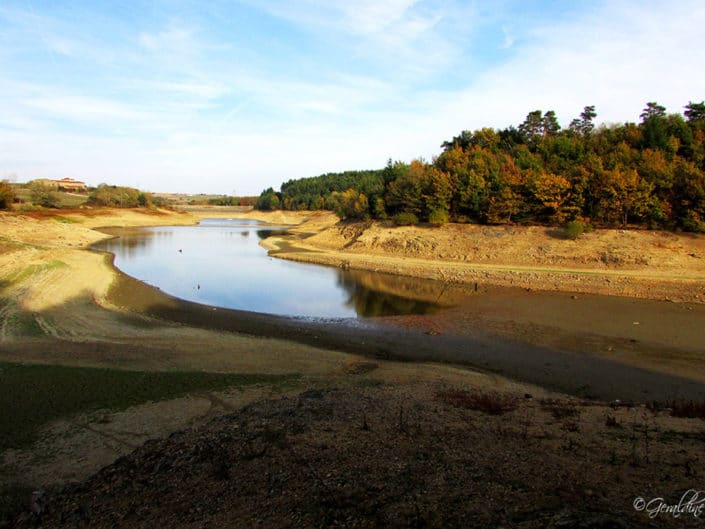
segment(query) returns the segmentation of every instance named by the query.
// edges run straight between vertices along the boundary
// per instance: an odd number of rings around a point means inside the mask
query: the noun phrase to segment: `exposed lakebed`
[[[205,219],[197,226],[175,226],[112,230],[117,237],[97,243],[94,248],[115,254],[115,265],[125,273],[178,298],[213,306],[287,316],[326,318],[340,318],[416,314],[432,312],[438,305],[427,300],[390,294],[385,288],[372,289],[364,285],[356,274],[342,269],[286,261],[268,256],[266,250],[259,245],[260,240],[274,234],[281,234],[285,228],[245,219]],[[375,284],[384,285],[385,281],[394,282],[394,277],[376,274]]]

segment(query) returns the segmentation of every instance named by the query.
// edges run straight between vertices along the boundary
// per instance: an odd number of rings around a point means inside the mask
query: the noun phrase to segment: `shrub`
[[[9,209],[15,198],[15,194],[11,185],[7,181],[3,180],[4,181],[0,181],[0,209]]]
[[[383,198],[377,198],[374,203],[374,217],[380,220],[384,220],[388,218],[386,211],[386,207]]]
[[[701,220],[701,219],[697,212],[690,210],[681,220],[682,225],[685,231],[700,233],[705,233],[705,222]]]
[[[578,220],[573,220],[566,223],[564,227],[564,234],[567,239],[573,240],[577,240],[585,231],[585,224]]]
[[[417,225],[419,221],[416,215],[412,213],[403,212],[394,216],[393,219],[394,223],[398,226],[402,226]]]
[[[35,181],[30,184],[30,197],[32,202],[35,206],[39,206],[51,208],[56,208],[60,207],[60,197],[56,192],[54,187],[39,181]]]
[[[670,415],[675,417],[688,418],[696,418],[705,419],[705,401],[697,401],[682,399],[659,403],[657,402],[652,402],[647,405],[649,409],[655,412],[666,409],[670,410]]]
[[[100,184],[90,195],[89,202],[99,206],[127,208],[136,207],[149,204],[149,196],[133,188]]]
[[[517,396],[510,394],[501,393],[492,391],[486,392],[481,392],[476,390],[468,391],[457,389],[450,389],[436,393],[436,398],[453,406],[475,410],[492,415],[500,415],[518,408],[519,404],[519,400]]]
[[[447,211],[443,209],[435,209],[430,212],[428,220],[431,225],[438,226],[442,225],[449,222],[449,215]]]

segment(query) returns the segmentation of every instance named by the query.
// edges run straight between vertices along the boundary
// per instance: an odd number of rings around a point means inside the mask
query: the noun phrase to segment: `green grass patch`
[[[77,219],[57,215],[53,217],[52,218],[56,221],[62,223],[70,224],[74,224],[81,223],[81,221]]]
[[[228,388],[258,384],[281,385],[299,378],[297,374],[285,375],[225,374],[190,371],[147,372],[100,368],[93,368],[47,365],[37,365],[0,362],[0,404],[2,408],[0,415],[0,451],[10,448],[20,448],[34,442],[41,427],[51,421],[81,413],[103,410],[119,411],[147,402],[173,399],[198,391],[210,390],[217,391]]]
[[[77,194],[60,191],[52,191],[56,198],[57,207],[70,208],[77,207],[85,204],[88,200],[88,194]],[[33,205],[32,193],[29,187],[15,188],[15,195],[21,200],[22,204],[26,206]]]
[[[71,208],[86,204],[88,200],[88,194],[84,195],[74,194],[63,192],[57,192],[60,207],[65,208]]]
[[[0,252],[4,250],[8,251],[16,249],[27,248],[38,249],[43,250],[47,248],[44,246],[22,242],[2,236],[0,236]]]
[[[47,263],[33,265],[29,265],[9,278],[14,282],[21,282],[34,275],[43,272],[48,271],[66,266],[65,262],[58,260],[53,260]]]

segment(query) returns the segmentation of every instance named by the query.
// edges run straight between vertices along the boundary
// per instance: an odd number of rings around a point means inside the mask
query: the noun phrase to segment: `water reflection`
[[[340,271],[338,279],[338,285],[345,289],[349,296],[347,304],[355,309],[358,316],[367,317],[406,314],[426,314],[438,310],[439,306],[431,302],[404,297],[388,293],[372,290],[360,283],[348,272]]]
[[[158,287],[168,293],[184,299],[222,307],[293,316],[320,317],[327,318],[428,313],[439,306],[434,302],[443,286],[438,283],[365,272],[344,271],[339,269],[287,261],[269,257],[258,241],[269,236],[287,234],[282,227],[262,225],[254,220],[205,220],[197,227],[166,227],[122,230],[119,237],[97,244],[96,248],[114,253],[116,266],[128,274]]]

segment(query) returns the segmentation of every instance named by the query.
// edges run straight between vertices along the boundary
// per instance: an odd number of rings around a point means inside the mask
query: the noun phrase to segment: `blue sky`
[[[596,105],[599,122],[636,121],[647,100],[660,102],[671,112],[682,112],[685,103],[705,100],[705,1],[535,1],[347,0],[244,0],[240,1],[140,0],[67,2],[28,0],[0,0],[0,177],[21,182],[40,177],[74,177],[95,185],[102,182],[135,186],[152,191],[204,192],[250,195],[287,180],[332,171],[383,167],[388,158],[406,161],[420,157],[429,160],[440,151],[440,144],[465,129],[517,125],[533,109],[555,110],[565,126],[587,105]]]

